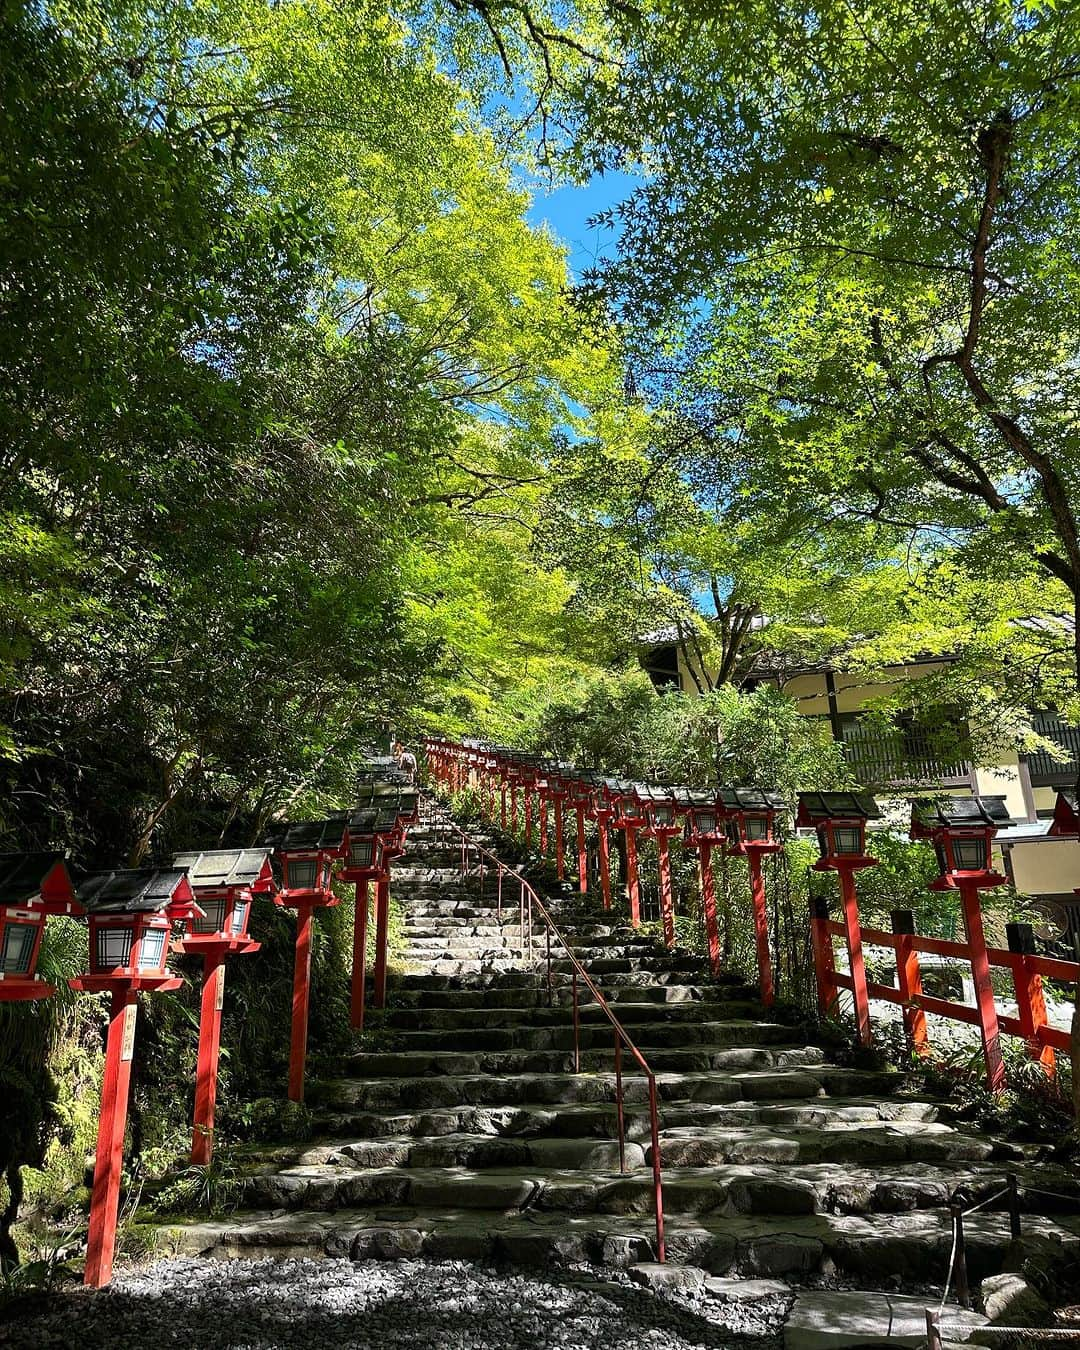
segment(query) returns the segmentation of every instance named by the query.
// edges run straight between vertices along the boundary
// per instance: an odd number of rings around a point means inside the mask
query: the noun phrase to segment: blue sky
[[[629,194],[641,181],[633,176],[616,172],[596,176],[585,186],[562,186],[550,192],[536,187],[527,217],[534,224],[546,223],[570,250],[569,264],[576,277],[603,257],[613,256],[616,251],[617,231],[609,228],[587,227],[586,221],[598,212],[613,206]]]

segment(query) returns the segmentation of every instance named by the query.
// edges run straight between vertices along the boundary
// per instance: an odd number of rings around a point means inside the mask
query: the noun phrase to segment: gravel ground
[[[771,1297],[749,1305],[722,1303],[701,1293],[657,1293],[631,1285],[624,1276],[582,1271],[522,1275],[450,1262],[436,1264],[406,1261],[391,1264],[293,1260],[219,1262],[175,1258],[119,1275],[109,1289],[92,1294],[79,1288],[57,1296],[41,1309],[24,1311],[0,1329],[0,1344],[18,1349],[159,1350],[163,1347],[197,1347],[201,1350],[335,1349],[410,1350],[589,1350],[621,1345],[687,1350],[780,1350],[780,1327],[790,1299]]]

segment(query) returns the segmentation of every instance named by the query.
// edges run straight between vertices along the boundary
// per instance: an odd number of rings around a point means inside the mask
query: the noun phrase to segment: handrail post
[[[1021,1223],[1020,1200],[1017,1174],[1011,1173],[1007,1174],[1008,1204],[1011,1237],[1017,1241],[1022,1236]]]
[[[551,1007],[553,1003],[553,984],[551,950],[551,928],[547,925],[546,932],[546,968],[547,996],[548,1006]]]
[[[664,1235],[664,1221],[657,1096],[655,1076],[650,1072],[648,1076],[649,1092],[651,1145],[657,1244],[657,1262],[663,1263],[667,1260]]]
[[[920,1057],[930,1054],[926,1014],[914,1001],[923,991],[919,958],[914,946],[915,925],[914,914],[910,909],[892,910],[891,917],[892,932],[897,936],[895,951],[898,986],[903,1002],[903,1021],[911,1049]]]
[[[621,1174],[625,1174],[625,1127],[622,1074],[622,1049],[620,1035],[616,1029],[614,1040],[615,1052],[616,1098],[617,1124],[619,1148],[619,1169]]]
[[[580,1027],[578,997],[578,978],[576,964],[572,970],[573,1025],[574,1035],[574,1074],[580,1073]]]
[[[502,886],[504,874],[504,870],[501,866],[498,872],[497,899],[497,915],[498,921],[501,925],[502,919]]]
[[[955,1284],[958,1301],[963,1308],[970,1309],[972,1305],[968,1280],[962,1204],[954,1198],[950,1205],[950,1212],[952,1220],[954,1251],[953,1265],[951,1275],[955,1277]]]
[[[942,1344],[940,1324],[940,1311],[928,1309],[926,1313],[927,1343],[927,1350],[942,1350]]]

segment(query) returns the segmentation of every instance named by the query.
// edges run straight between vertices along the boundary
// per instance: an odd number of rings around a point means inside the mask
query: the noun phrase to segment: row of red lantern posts
[[[253,900],[261,895],[297,912],[289,1076],[289,1098],[303,1099],[310,986],[312,910],[338,903],[331,884],[336,877],[357,882],[357,929],[363,936],[355,948],[352,981],[353,1024],[362,1026],[369,880],[375,879],[378,894],[374,994],[377,1007],[385,1004],[390,862],[402,851],[406,827],[416,818],[418,796],[396,785],[372,781],[361,786],[361,805],[324,821],[284,825],[263,848],[177,854],[169,868],[128,869],[91,875],[75,883],[60,852],[0,854],[0,1002],[39,1000],[56,992],[36,971],[47,918],[64,915],[88,921],[89,970],[69,981],[74,990],[111,995],[84,1282],[98,1288],[111,1278],[139,993],[175,990],[184,982],[166,967],[170,949],[202,957],[203,967],[191,1162],[207,1164],[212,1155],[226,959],[260,950],[247,931]],[[281,885],[274,874],[271,849],[280,863]]]
[[[917,1054],[928,1051],[926,1012],[978,1026],[990,1088],[998,1091],[1006,1081],[999,1040],[1002,1031],[1024,1037],[1031,1055],[1052,1072],[1054,1049],[1068,1050],[1068,1035],[1048,1025],[1041,983],[1043,976],[1075,983],[1080,970],[1077,963],[1036,956],[1029,925],[1007,924],[1009,951],[987,946],[979,894],[1006,881],[994,868],[992,846],[997,830],[1011,824],[1003,797],[945,797],[911,802],[910,838],[933,843],[941,872],[929,888],[957,895],[966,941],[958,943],[916,935],[911,911],[895,911],[892,934],[862,926],[855,876],[879,861],[866,851],[867,823],[882,816],[872,795],[844,792],[800,793],[794,824],[817,835],[820,856],[813,869],[838,874],[840,921],[831,921],[826,898],[812,903],[811,930],[819,1006],[824,1016],[836,1015],[841,989],[851,994],[858,1036],[865,1045],[871,1041],[870,999],[901,1004],[907,1033]],[[656,839],[659,858],[661,914],[666,944],[675,942],[668,841],[681,835],[684,845],[698,849],[703,914],[711,966],[716,973],[720,955],[710,854],[717,847],[748,861],[759,980],[763,1002],[771,1005],[774,995],[762,857],[781,848],[773,824],[784,803],[777,794],[750,789],[717,789],[707,792],[630,783],[478,741],[430,740],[426,746],[429,770],[434,780],[454,792],[475,785],[485,814],[494,820],[497,797],[501,820],[516,832],[519,794],[524,796],[525,846],[531,846],[531,802],[535,796],[541,827],[541,850],[546,853],[546,811],[554,803],[557,822],[564,802],[578,810],[580,842],[587,819],[597,828],[604,906],[611,907],[608,828],[624,831],[627,894],[631,923],[638,926],[640,902],[636,834]],[[923,993],[918,959],[920,951],[969,962],[975,993],[974,1009]],[[896,951],[897,987],[880,985],[868,979],[863,944],[891,947]],[[1011,970],[1018,1009],[1017,1018],[998,1015],[991,975],[992,965]],[[1074,798],[1060,795],[1050,833],[1080,838],[1080,812]],[[837,971],[833,940],[839,936],[846,950],[848,973]],[[584,849],[580,846],[578,872],[581,891],[587,888]],[[556,863],[560,878],[565,871],[556,828]]]
[[[640,837],[653,840],[657,848],[661,922],[666,946],[675,944],[675,914],[670,847],[675,840],[697,853],[707,947],[712,971],[719,973],[721,952],[711,860],[716,848],[747,861],[753,912],[756,952],[762,1000],[768,1006],[775,1000],[763,868],[764,857],[783,848],[775,833],[775,819],[784,802],[777,793],[748,788],[723,788],[700,791],[682,787],[635,783],[468,738],[460,742],[431,738],[424,745],[431,779],[453,794],[470,787],[477,792],[482,813],[516,835],[521,819],[526,848],[532,847],[535,820],[541,854],[549,854],[548,809],[554,814],[554,856],[558,878],[565,878],[564,812],[571,809],[575,814],[578,886],[583,894],[588,890],[587,821],[595,826],[603,906],[611,909],[610,829],[623,835],[627,902],[632,926],[640,926],[641,890],[637,842]]]

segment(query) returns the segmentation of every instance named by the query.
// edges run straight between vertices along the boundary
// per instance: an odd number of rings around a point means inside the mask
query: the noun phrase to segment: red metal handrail
[[[474,852],[479,860],[478,871],[482,892],[486,870],[485,861],[498,877],[498,911],[501,917],[503,879],[509,876],[519,883],[519,921],[523,959],[527,962],[535,960],[533,913],[535,909],[546,925],[544,952],[549,1005],[553,998],[552,937],[556,939],[571,964],[574,1041],[574,1073],[580,1072],[580,1038],[579,985],[585,985],[614,1030],[617,1123],[621,1174],[625,1172],[625,1130],[622,1053],[624,1047],[639,1066],[648,1083],[657,1260],[664,1263],[666,1257],[657,1088],[655,1074],[612,1010],[608,1002],[574,952],[545,905],[529,882],[492,852],[473,840],[447,815],[434,810],[431,816],[437,832],[444,827],[460,837],[461,875],[471,874],[470,859]]]

